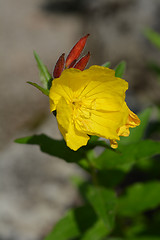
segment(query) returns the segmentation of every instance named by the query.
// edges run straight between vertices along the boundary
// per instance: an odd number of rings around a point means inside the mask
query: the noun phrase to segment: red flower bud
[[[84,70],[89,60],[90,56],[90,52],[87,53],[87,54],[78,61],[74,67],[74,68],[78,69],[82,71]]]
[[[71,50],[68,56],[67,57],[66,62],[66,66],[67,68],[71,65],[74,60],[77,60],[80,55],[82,51],[85,46],[87,39],[89,35],[88,33],[87,35],[81,38],[74,46]]]
[[[76,63],[76,59],[67,67],[69,68],[73,68]]]
[[[64,69],[65,61],[64,54],[65,56],[64,52],[59,58],[55,66],[53,73],[53,77],[56,78],[60,77],[61,74]]]

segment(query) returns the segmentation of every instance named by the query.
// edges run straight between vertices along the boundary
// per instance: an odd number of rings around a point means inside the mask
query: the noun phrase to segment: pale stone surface
[[[62,160],[40,152],[39,147],[28,145],[21,145],[14,143],[7,147],[7,150],[2,151],[0,154],[0,219],[0,239],[8,239],[33,240],[40,239],[45,236],[55,223],[66,211],[71,205],[75,203],[77,196],[77,192],[75,188],[71,183],[70,178],[73,176],[85,176],[75,164],[69,164]],[[57,127],[56,121],[52,116],[34,133],[39,134],[44,132],[49,136],[60,139],[61,137]],[[21,132],[22,136],[28,135],[32,134],[29,132]]]
[[[39,79],[37,67],[33,55],[33,50],[35,50],[49,69],[51,73],[57,59],[62,52],[69,51],[75,39],[76,34],[78,34],[81,21],[75,16],[67,16],[59,15],[49,16],[40,10],[41,1],[37,0],[13,0],[15,1],[6,0],[0,2],[0,32],[4,34],[0,34],[0,65],[1,69],[0,74],[0,86],[1,90],[0,99],[0,148],[2,149],[5,144],[15,133],[18,130],[31,127],[47,116],[49,111],[48,103],[48,99],[31,86],[26,84],[27,81],[32,81],[38,83]]]
[[[55,222],[75,200],[77,194],[69,179],[71,175],[76,175],[79,171],[75,165],[66,163],[62,160],[54,159],[50,156],[44,154],[35,146],[29,146],[12,143],[15,138],[30,135],[34,133],[46,133],[55,138],[60,136],[54,117],[50,115],[49,108],[48,99],[34,88],[26,84],[26,81],[38,82],[38,70],[33,55],[33,50],[37,51],[43,61],[51,71],[57,59],[61,53],[70,49],[78,33],[81,22],[78,16],[67,16],[59,15],[49,16],[40,9],[41,1],[37,0],[6,0],[0,2],[0,33],[0,45],[0,64],[1,68],[0,75],[0,87],[1,91],[0,98],[0,198],[0,239],[33,240],[42,238],[50,229]]]
[[[156,75],[152,74],[147,65],[149,61],[153,60],[160,64],[160,52],[152,45],[149,42],[144,35],[144,30],[148,27],[152,28],[160,33],[159,25],[160,27],[159,16],[160,3],[159,0],[124,0],[120,1],[116,0],[108,0],[110,1],[101,0],[97,1],[87,0],[86,8],[91,14],[86,14],[84,19],[86,31],[91,33],[91,37],[90,42],[92,46],[91,50],[92,54],[92,64],[102,64],[107,61],[111,61],[111,68],[118,64],[121,60],[125,60],[127,63],[127,68],[125,78],[129,83],[130,88],[129,89],[131,104],[133,109],[137,104],[140,109],[154,103],[160,102],[160,96],[159,92],[160,90],[159,83],[157,80]],[[133,94],[133,101],[131,97]]]

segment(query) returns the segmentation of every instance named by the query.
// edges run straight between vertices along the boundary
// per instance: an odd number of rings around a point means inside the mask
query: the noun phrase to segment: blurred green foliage
[[[49,137],[44,134],[31,136],[14,140],[18,143],[25,144],[38,145],[43,152],[62,159],[70,164],[73,162],[79,165],[85,171],[89,174],[89,179],[86,180],[75,177],[72,180],[73,184],[77,187],[81,195],[82,201],[81,206],[68,210],[63,218],[59,220],[45,239],[46,240],[132,240],[160,240],[160,146],[160,142],[146,138],[151,135],[155,129],[149,127],[152,108],[148,108],[139,114],[141,121],[141,126],[131,130],[131,135],[127,138],[121,137],[118,149],[114,150],[103,140],[97,138],[92,136],[87,146],[81,148],[75,152],[68,148],[63,140],[56,140]],[[51,77],[36,53],[35,55],[40,72],[43,77],[42,83],[45,90],[49,89],[48,83]],[[115,72],[117,77],[122,77],[126,66],[125,62],[122,62],[116,67]],[[97,154],[95,147],[101,148],[101,153]],[[105,66],[108,67],[110,63],[106,63]]]
[[[149,40],[152,45],[158,49],[159,52],[160,50],[160,34],[151,29],[147,28],[148,29],[145,29],[144,33],[145,37]],[[153,60],[150,60],[148,64],[149,68],[156,74],[160,82],[160,62],[159,64]]]

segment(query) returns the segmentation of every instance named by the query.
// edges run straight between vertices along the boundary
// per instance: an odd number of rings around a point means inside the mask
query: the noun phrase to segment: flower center
[[[89,119],[91,115],[90,109],[87,108],[85,103],[82,99],[74,98],[73,98],[71,102],[72,108],[72,117],[73,121],[77,121],[82,122],[82,118],[83,120],[84,122],[84,119]]]
[[[80,110],[82,106],[82,101],[81,100],[77,98],[73,98],[71,101],[72,110],[72,114],[73,120],[74,120],[78,119],[80,114],[81,110]]]
[[[73,111],[75,109],[79,109],[82,105],[82,101],[76,98],[74,98],[71,103],[72,105]]]

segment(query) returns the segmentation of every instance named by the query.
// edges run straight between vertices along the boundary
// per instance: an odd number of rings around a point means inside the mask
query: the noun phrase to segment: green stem
[[[92,181],[95,186],[98,186],[97,170],[94,166],[93,167],[92,161],[95,157],[94,154],[94,150],[89,150],[86,155],[90,168],[91,172],[90,170],[92,178]]]
[[[96,186],[100,185],[98,184],[97,171],[92,165],[91,168],[91,173],[93,184]]]

